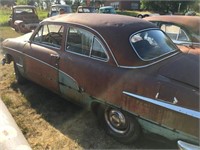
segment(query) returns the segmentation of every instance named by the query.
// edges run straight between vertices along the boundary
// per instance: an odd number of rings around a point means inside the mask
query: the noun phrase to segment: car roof
[[[115,8],[112,6],[102,6],[104,7],[100,7],[100,9],[111,8]]]
[[[115,58],[117,58],[117,61],[121,64],[129,66],[130,65],[136,64],[139,62],[135,53],[129,41],[130,36],[136,32],[140,31],[141,30],[152,28],[159,28],[155,25],[145,20],[134,17],[120,15],[106,14],[97,14],[93,13],[89,14],[81,13],[71,13],[73,14],[68,14],[60,15],[52,17],[45,19],[42,23],[47,21],[48,22],[54,22],[69,23],[84,26],[89,28],[99,33],[106,41],[114,54]],[[126,51],[122,53],[121,51]]]
[[[15,5],[17,6],[13,6],[13,8],[35,8],[35,6],[27,5]]]
[[[54,4],[50,6],[53,7],[72,7],[70,5],[66,5],[58,4]]]
[[[193,31],[194,32],[199,32],[200,21],[200,17],[198,16],[189,16],[173,15],[163,15],[159,16],[155,16],[143,18],[146,20],[151,21],[171,22],[173,22],[173,23],[181,25]]]

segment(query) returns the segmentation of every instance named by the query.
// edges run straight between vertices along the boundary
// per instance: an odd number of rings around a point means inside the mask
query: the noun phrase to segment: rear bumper
[[[195,145],[184,142],[180,140],[177,142],[177,143],[180,150],[200,150],[200,146]]]

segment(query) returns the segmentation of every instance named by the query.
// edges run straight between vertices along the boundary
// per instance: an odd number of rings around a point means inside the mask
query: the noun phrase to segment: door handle
[[[58,61],[60,58],[60,56],[56,54],[51,54],[50,55],[52,58],[56,58]]]

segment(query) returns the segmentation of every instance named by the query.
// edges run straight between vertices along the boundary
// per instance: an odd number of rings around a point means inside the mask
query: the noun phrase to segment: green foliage
[[[196,5],[198,4],[197,1],[188,1],[190,0],[184,1],[186,0],[179,1],[175,0],[163,1],[159,0],[161,1],[154,1],[146,0],[142,0],[142,6],[141,4],[142,9],[147,10],[149,10],[160,13],[163,14],[161,13],[166,13],[171,11],[173,13],[181,12],[185,12],[189,9],[194,7],[195,3]]]
[[[16,0],[16,4],[19,5],[27,5],[28,1],[29,0]]]
[[[2,26],[3,25],[7,25],[8,23],[9,17],[11,14],[11,8],[9,7],[3,7],[1,8],[0,9],[0,25]]]
[[[0,7],[0,26],[4,26],[8,25],[8,21],[11,14],[11,8],[9,7]],[[48,11],[44,10],[37,9],[37,13],[40,20],[42,20],[46,18],[48,13]]]

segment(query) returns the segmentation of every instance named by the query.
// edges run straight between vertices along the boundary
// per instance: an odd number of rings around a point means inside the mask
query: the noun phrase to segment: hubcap
[[[116,132],[120,134],[123,134],[127,132],[128,128],[128,124],[126,119],[123,113],[118,110],[114,109],[107,109],[105,112],[105,118],[106,122],[111,129]]]

